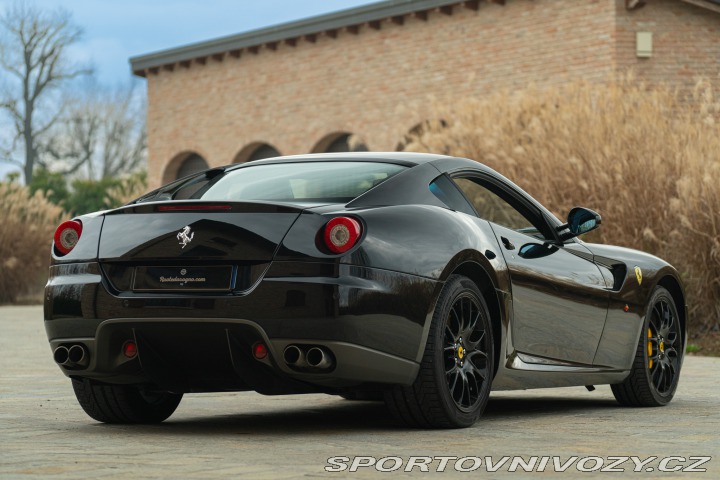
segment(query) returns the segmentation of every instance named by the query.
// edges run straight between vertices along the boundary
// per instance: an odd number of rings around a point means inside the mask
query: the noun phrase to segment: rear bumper
[[[251,292],[241,295],[141,295],[130,293],[110,293],[97,263],[53,265],[45,296],[45,325],[51,348],[82,343],[89,355],[87,366],[60,367],[66,375],[93,378],[110,383],[152,383],[174,391],[256,390],[266,394],[327,391],[412,383],[416,377],[435,300],[442,285],[430,279],[381,270],[343,265],[287,263],[273,266]],[[332,353],[333,368],[318,372],[302,371],[287,365],[283,357],[283,350],[290,344],[307,347],[320,346]],[[122,356],[122,346],[128,339],[137,342],[139,356],[130,360]],[[257,342],[267,344],[269,356],[261,361],[252,357],[252,345]],[[301,276],[304,268],[313,276]]]
[[[154,319],[115,319],[102,321],[94,338],[63,338],[50,341],[51,348],[80,344],[88,351],[89,361],[86,367],[61,367],[66,375],[92,378],[109,383],[149,383],[175,392],[234,390],[254,390],[266,394],[301,393],[316,391],[330,391],[375,384],[411,384],[417,373],[418,363],[351,343],[322,340],[269,339],[256,323],[233,319],[216,319],[211,323],[203,319]],[[293,370],[283,359],[283,350],[290,344],[304,346],[320,346],[333,353],[334,365],[326,371],[311,373]],[[259,341],[268,347],[268,356],[261,361],[252,357],[252,346]],[[122,347],[126,341],[135,341],[139,355],[131,359],[122,356]]]

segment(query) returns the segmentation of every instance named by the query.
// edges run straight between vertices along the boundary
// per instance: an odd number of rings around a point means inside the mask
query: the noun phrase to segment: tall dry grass
[[[0,303],[34,302],[41,299],[42,286],[47,279],[47,270],[50,260],[50,247],[55,229],[62,220],[69,218],[62,208],[48,200],[53,191],[44,192],[39,189],[32,195],[28,189],[10,181],[9,183],[0,183],[0,263]],[[103,192],[105,205],[112,208],[122,205],[144,193],[147,187],[144,173],[137,173],[116,181],[114,186]]]
[[[14,302],[29,294],[38,294],[47,279],[47,269],[49,265],[52,237],[57,226],[65,217],[62,209],[49,201],[40,190],[31,196],[28,189],[14,183],[0,183],[0,304]]]
[[[661,86],[650,88],[629,77],[606,84],[574,83],[543,89],[532,87],[520,92],[497,92],[481,98],[466,99],[453,105],[434,107],[437,121],[429,122],[408,138],[405,150],[443,153],[475,159],[497,170],[513,180],[562,219],[572,206],[580,205],[596,209],[603,217],[603,225],[591,240],[644,250],[662,257],[678,268],[686,285],[692,329],[720,329],[720,121],[720,100],[710,81],[699,81],[689,101],[688,96]]]

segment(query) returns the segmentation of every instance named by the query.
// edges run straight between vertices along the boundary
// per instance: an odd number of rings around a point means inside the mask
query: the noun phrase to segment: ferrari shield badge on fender
[[[637,280],[639,285],[641,285],[643,277],[642,276],[642,272],[639,266],[635,266],[634,269]]]
[[[182,245],[183,250],[192,240],[194,236],[194,232],[191,232],[191,228],[189,226],[185,226],[182,231],[179,232],[175,237],[180,241],[179,244]],[[636,266],[636,272],[638,271]]]

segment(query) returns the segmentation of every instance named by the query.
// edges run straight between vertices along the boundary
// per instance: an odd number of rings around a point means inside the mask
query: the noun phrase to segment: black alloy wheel
[[[632,369],[629,375],[622,383],[611,386],[614,396],[621,405],[640,407],[663,406],[672,400],[678,384],[684,351],[684,338],[683,329],[673,297],[665,288],[657,286],[651,295],[642,332],[641,333]]]
[[[494,346],[490,315],[482,294],[473,281],[464,276],[452,275],[448,279],[440,295],[435,309],[418,375],[414,383],[408,387],[397,387],[385,393],[386,404],[393,415],[407,425],[426,428],[459,428],[472,426],[483,412],[488,401],[494,369]]]
[[[667,395],[673,387],[680,368],[680,356],[677,348],[683,348],[680,344],[679,323],[675,309],[670,307],[666,300],[660,299],[653,307],[647,332],[648,336],[647,342],[648,354],[648,367],[653,384],[657,392],[662,395]]]
[[[489,336],[480,321],[482,310],[475,296],[467,293],[458,297],[451,308],[445,327],[444,338],[444,361],[447,384],[450,395],[458,408],[464,411],[471,411],[481,400],[482,385],[490,381],[488,366],[488,355],[489,347],[487,343]]]

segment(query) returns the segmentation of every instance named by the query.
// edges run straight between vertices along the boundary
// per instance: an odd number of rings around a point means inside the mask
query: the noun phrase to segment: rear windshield
[[[362,162],[349,162],[328,162],[272,164],[251,166],[234,170],[214,179],[189,197],[207,200],[240,201],[247,200],[329,202],[346,203],[407,168],[399,165],[384,163]]]

